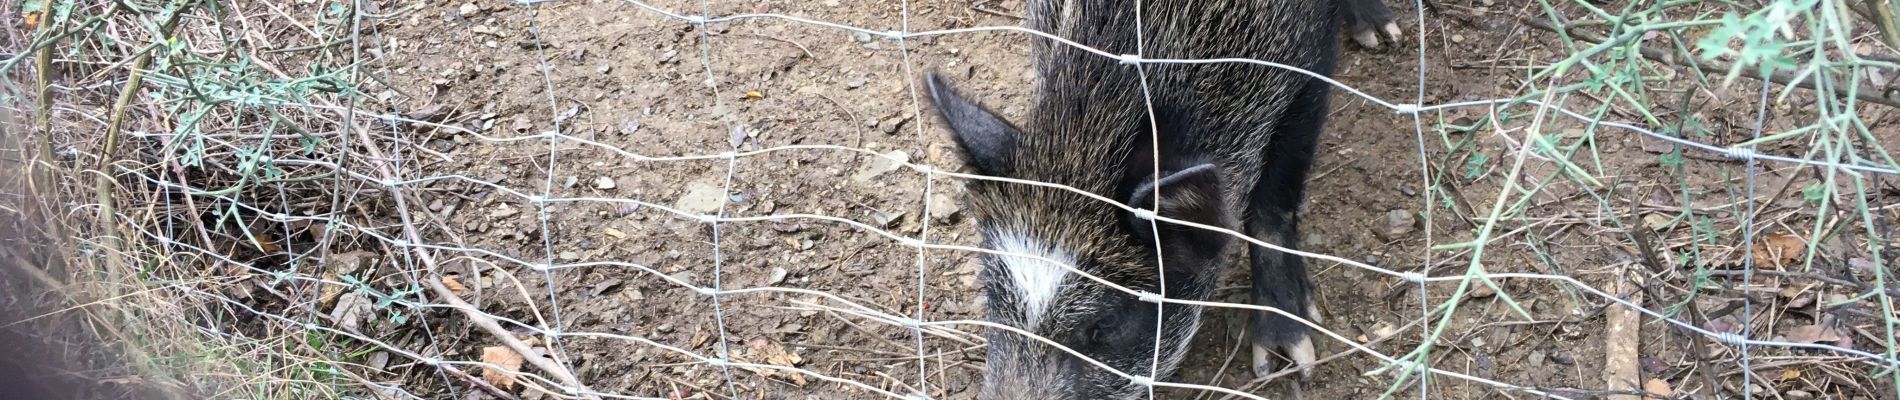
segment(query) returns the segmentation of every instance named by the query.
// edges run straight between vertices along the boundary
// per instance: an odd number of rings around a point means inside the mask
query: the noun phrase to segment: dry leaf
[[[613,228],[606,228],[603,232],[607,235],[615,238],[619,238],[623,239],[627,237],[627,234],[623,232]]]
[[[373,301],[363,295],[353,292],[341,295],[335,306],[330,313],[332,319],[339,329],[348,332],[357,332],[362,321],[373,313]]]
[[[41,13],[36,11],[26,13],[24,20],[25,30],[30,31],[36,29]]]
[[[523,356],[504,346],[489,346],[482,348],[481,362],[488,364],[483,367],[482,377],[491,384],[504,389],[511,389],[515,383],[516,375],[524,361]]]
[[[453,274],[448,274],[441,277],[442,282],[445,287],[454,294],[459,297],[468,291],[467,287],[460,283],[458,278]]]
[[[794,368],[803,362],[802,357],[788,351],[780,344],[771,342],[763,337],[757,337],[747,342],[751,351],[739,358],[743,361],[748,363],[773,365]],[[770,377],[783,373],[798,386],[804,386],[807,382],[803,374],[793,373],[787,373],[782,370],[759,368],[746,368],[747,370],[760,375]]]
[[[1779,269],[1800,258],[1806,246],[1806,242],[1798,236],[1786,233],[1774,233],[1762,236],[1753,248],[1753,260],[1756,267],[1765,267],[1775,269]]]
[[[1663,397],[1659,397],[1646,396],[1644,400],[1659,400],[1673,397],[1673,390],[1667,382],[1660,379],[1651,378],[1643,384],[1643,390],[1649,394],[1655,395]]]
[[[1790,381],[1797,380],[1802,376],[1801,372],[1797,369],[1789,368],[1787,369],[1783,369],[1779,379],[1782,381]]]
[[[344,291],[344,285],[334,284],[324,284],[319,285],[320,299],[320,304],[324,307],[329,307],[335,303],[338,298]],[[340,282],[340,278],[335,272],[329,271],[324,271],[322,275],[323,282]]]
[[[1819,324],[1791,328],[1784,335],[1788,341],[1803,343],[1834,343],[1842,339],[1837,330],[1829,326]]]
[[[753,90],[755,91],[747,91],[744,95],[746,99],[754,100],[761,99],[765,96],[759,91]]]

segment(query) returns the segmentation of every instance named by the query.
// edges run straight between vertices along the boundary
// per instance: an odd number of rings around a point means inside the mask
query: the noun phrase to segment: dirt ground
[[[413,152],[409,177],[456,174],[533,194],[623,200],[549,203],[544,215],[528,200],[463,181],[426,184],[443,235],[433,238],[533,262],[638,264],[584,265],[543,272],[496,257],[468,254],[444,256],[485,312],[527,322],[546,320],[564,332],[594,332],[643,338],[706,355],[716,355],[722,339],[737,360],[795,367],[906,394],[918,384],[917,340],[912,331],[850,314],[837,302],[799,293],[755,292],[721,296],[718,302],[664,278],[729,289],[771,286],[822,291],[898,315],[917,316],[920,256],[926,320],[977,320],[983,315],[971,252],[917,249],[837,221],[803,218],[726,222],[714,227],[654,206],[710,213],[724,195],[727,216],[814,215],[844,218],[945,244],[976,245],[975,234],[957,206],[962,182],[899,168],[860,153],[820,149],[776,151],[727,160],[643,161],[601,148],[563,140],[553,155],[546,140],[498,142],[420,127],[410,137],[451,159]],[[1015,119],[1027,112],[1030,53],[1024,35],[1004,32],[966,33],[909,40],[908,67],[896,41],[779,19],[752,19],[710,25],[709,32],[621,1],[569,0],[522,6],[508,1],[438,2],[378,26],[374,44],[396,111],[507,138],[555,130],[643,156],[704,155],[794,145],[829,145],[868,149],[947,169],[960,168],[949,137],[911,85],[927,70],[950,73],[967,91]],[[1304,216],[1304,249],[1407,271],[1419,271],[1426,237],[1408,218],[1424,207],[1417,142],[1412,118],[1335,90],[1334,110],[1319,151]],[[1500,281],[1531,317],[1527,322],[1490,292],[1464,302],[1438,343],[1433,366],[1526,387],[1601,389],[1604,333],[1598,298],[1546,281]],[[570,337],[548,345],[595,391],[666,398],[878,398],[864,388],[776,371],[725,371],[647,344],[614,338]],[[1531,6],[1491,6],[1491,0],[1457,0],[1429,21],[1424,103],[1508,97],[1521,93],[1525,64],[1548,59],[1557,40],[1514,21]],[[1250,385],[1237,310],[1211,310],[1187,364],[1171,381],[1241,388],[1269,398],[1374,398],[1396,383],[1394,374],[1367,374],[1382,364],[1361,353],[1323,363],[1308,384],[1285,379]],[[1418,345],[1419,292],[1413,284],[1332,262],[1311,263],[1326,327],[1358,342],[1393,337],[1372,347],[1396,356]],[[1635,252],[1586,223],[1526,225],[1485,257],[1490,272],[1562,273],[1600,284],[1609,266],[1629,263]],[[1481,108],[1430,115],[1425,123],[1428,156],[1455,188],[1435,195],[1450,208],[1489,210],[1515,136],[1440,130],[1441,125],[1483,116]],[[1409,4],[1392,4],[1409,36],[1398,48],[1366,49],[1345,40],[1337,79],[1373,96],[1409,104],[1418,90],[1415,15]],[[879,30],[900,28],[898,2],[853,0],[773,1],[711,3],[711,14],[776,13]],[[983,363],[977,326],[926,338],[928,393],[935,398],[973,399]],[[909,4],[911,31],[1017,24],[1022,2],[917,0]],[[1634,133],[1599,133],[1597,163],[1637,188],[1666,172]],[[1553,176],[1552,163],[1531,162],[1527,175],[1554,182],[1531,209],[1546,217],[1602,216],[1571,182]],[[1746,137],[1753,106],[1729,100],[1702,107],[1719,144]],[[486,338],[445,318],[436,334],[452,357],[475,358]],[[1691,373],[1679,346],[1645,346],[1651,376],[1680,380]],[[1476,224],[1451,212],[1437,212],[1432,244],[1470,240]],[[1433,398],[1489,398],[1505,392],[1451,378],[1431,379]],[[1693,160],[1685,173],[1716,189],[1739,164]],[[1450,250],[1433,255],[1433,275],[1459,274],[1469,255]],[[1238,268],[1219,294],[1222,301],[1244,302],[1245,282]],[[1770,166],[1762,187],[1779,188],[1795,176],[1792,168]],[[661,9],[698,15],[700,2],[671,0],[650,3]],[[1476,151],[1452,152],[1442,138],[1474,141]],[[1426,293],[1436,306],[1455,288],[1444,283]],[[1165,390],[1164,398],[1211,398],[1196,391]],[[1656,324],[1646,324],[1644,338],[1674,338]],[[1325,338],[1322,356],[1349,349]],[[1416,382],[1403,384],[1397,395],[1416,396]]]

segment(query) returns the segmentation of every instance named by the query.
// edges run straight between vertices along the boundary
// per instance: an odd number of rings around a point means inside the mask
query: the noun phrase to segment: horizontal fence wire
[[[993,182],[1068,191],[1157,223],[1166,223],[1224,234],[1256,246],[1367,271],[1421,286],[1453,282],[1464,285],[1474,278],[1467,274],[1443,275],[1395,270],[1343,257],[1291,249],[1226,228],[1172,218],[1087,191],[1055,183],[964,173],[852,146],[805,144],[703,154],[652,155],[565,133],[558,117],[552,131],[499,137],[479,130],[346,106],[326,105],[260,95],[243,99],[241,106],[259,109],[300,109],[335,114],[348,126],[367,119],[389,128],[393,142],[357,144],[361,146],[387,145],[392,158],[408,157],[404,150],[423,148],[399,127],[424,127],[460,134],[492,144],[547,141],[547,174],[539,190],[521,189],[466,175],[440,173],[411,178],[403,168],[371,168],[377,160],[322,161],[271,157],[261,161],[279,167],[310,169],[313,175],[333,174],[339,186],[363,184],[389,192],[400,204],[404,192],[435,182],[457,182],[485,188],[536,209],[543,254],[533,261],[489,249],[423,241],[403,204],[402,234],[390,234],[388,226],[362,226],[347,221],[336,208],[317,215],[294,215],[288,205],[258,206],[222,188],[198,187],[148,175],[146,171],[118,164],[109,167],[147,185],[218,202],[275,223],[316,222],[325,227],[323,244],[292,253],[299,257],[322,258],[323,247],[340,234],[365,237],[404,253],[399,268],[413,280],[428,279],[436,256],[517,265],[541,273],[547,288],[547,318],[535,307],[535,322],[523,321],[465,306],[396,298],[393,304],[413,310],[440,309],[479,314],[508,326],[548,338],[552,357],[567,368],[573,350],[562,347],[561,339],[583,338],[617,340],[678,355],[721,371],[726,391],[739,398],[732,375],[749,370],[792,373],[896,399],[930,398],[925,337],[968,335],[957,328],[995,330],[1037,341],[1147,388],[1179,388],[1257,399],[1263,397],[1232,388],[1165,381],[1118,370],[1079,351],[1017,327],[977,320],[933,320],[923,311],[927,250],[1015,257],[1038,261],[1149,303],[1268,312],[1284,316],[1385,365],[1547,398],[1568,399],[1561,391],[1515,384],[1438,368],[1379,351],[1307,319],[1301,312],[1258,305],[1180,299],[1128,288],[1064,262],[1039,255],[933,242],[929,201],[940,179]],[[731,194],[740,159],[793,151],[825,151],[862,157],[878,157],[924,177],[923,230],[914,237],[884,229],[881,225],[830,215],[789,213],[758,216],[729,216],[724,195],[715,214],[700,214],[641,199],[554,195],[557,156],[582,149],[596,149],[640,163],[723,162],[723,190]],[[776,286],[728,287],[722,278],[721,225],[801,221],[849,227],[917,251],[917,305],[913,314],[878,308],[826,291]],[[902,392],[805,368],[734,361],[727,347],[723,296],[797,295],[818,297],[844,306],[839,313],[908,330],[917,340],[917,392]],[[1423,82],[1416,103],[1393,103],[1323,75],[1271,61],[1242,58],[1160,59],[1101,51],[1052,34],[1015,26],[990,26],[910,32],[910,5],[904,1],[900,30],[879,30],[782,14],[758,13],[713,16],[707,0],[700,1],[701,14],[682,14],[636,0],[623,0],[637,9],[694,26],[764,19],[788,21],[805,26],[874,35],[899,44],[906,76],[912,71],[907,39],[989,32],[1023,33],[1136,67],[1173,64],[1247,64],[1305,74],[1381,107],[1412,116],[1451,109],[1528,107],[1736,159],[1802,165],[1843,172],[1900,175],[1900,168],[1853,162],[1835,162],[1758,153],[1752,146],[1725,146],[1698,142],[1623,122],[1604,121],[1533,98],[1508,98],[1423,104]],[[706,354],[632,334],[567,331],[559,313],[557,271],[621,267],[708,298],[720,326],[716,354]],[[560,262],[556,259],[549,219],[550,204],[615,204],[658,210],[677,219],[709,225],[712,233],[711,280],[698,282],[669,275],[649,265],[619,261]],[[1900,360],[1866,351],[1824,344],[1766,340],[1703,328],[1562,274],[1484,273],[1483,279],[1550,280],[1726,345],[1808,349],[1844,355],[1889,368],[1900,368]],[[289,327],[351,338],[428,366],[507,370],[491,363],[440,358],[440,348],[419,352],[353,332],[260,310],[218,294],[176,283],[162,289],[207,299]],[[363,286],[289,271],[271,271],[137,224],[126,224],[143,239],[281,281],[358,290]],[[664,399],[604,392],[534,372],[507,371],[540,391],[577,398]],[[699,46],[714,102],[720,101],[712,59],[712,37],[700,28]],[[205,135],[208,145],[235,151],[249,151],[238,142],[255,137]],[[189,81],[155,72],[146,78],[157,84],[190,85]],[[552,113],[558,113],[553,80],[541,66]],[[914,81],[908,84],[911,111],[922,116]],[[131,137],[171,140],[175,133],[134,132]],[[558,0],[519,0],[515,3],[543,13],[538,6]],[[454,161],[453,155],[418,151],[412,156]],[[534,24],[537,58],[546,60],[538,26]],[[386,387],[384,392],[422,398],[399,387]],[[1534,144],[1526,136],[1521,151],[1529,155]],[[355,133],[346,130],[337,136],[347,140]],[[119,220],[134,220],[132,215],[115,214]],[[1421,297],[1424,316],[1432,314]],[[914,124],[921,138],[924,124]]]

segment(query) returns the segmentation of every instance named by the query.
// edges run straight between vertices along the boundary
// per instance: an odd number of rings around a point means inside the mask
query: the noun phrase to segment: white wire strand
[[[417,178],[385,180],[358,173],[333,164],[287,160],[271,160],[288,165],[323,166],[335,169],[339,178],[348,177],[384,185],[392,188],[442,180],[460,180],[491,188],[500,193],[507,193],[540,205],[558,202],[600,202],[640,204],[692,219],[713,222],[715,235],[715,273],[714,284],[709,294],[714,298],[716,314],[719,295],[746,292],[779,291],[818,295],[848,304],[856,304],[823,292],[784,288],[721,289],[717,264],[720,257],[717,235],[719,222],[773,221],[795,219],[812,219],[847,224],[919,248],[919,300],[917,312],[918,318],[889,317],[879,319],[919,330],[919,356],[920,374],[925,361],[920,327],[943,325],[973,325],[1008,331],[1050,344],[1100,367],[1107,366],[1048,340],[1011,327],[980,321],[945,321],[923,322],[923,273],[926,267],[922,251],[926,248],[999,254],[1036,259],[1056,265],[1114,289],[1163,303],[1210,307],[1236,308],[1278,313],[1312,327],[1317,331],[1394,365],[1409,363],[1368,349],[1286,311],[1261,306],[1180,300],[1130,290],[1085,273],[1072,266],[1033,255],[1004,253],[985,249],[928,243],[926,234],[915,238],[907,238],[854,220],[820,215],[787,214],[756,217],[726,217],[724,210],[726,202],[723,195],[720,214],[713,216],[697,215],[655,204],[629,199],[615,199],[553,196],[551,188],[540,195],[531,195],[503,186],[473,178],[456,175],[442,175]],[[638,1],[628,0],[632,5],[673,18],[702,25],[701,34],[706,35],[703,24],[735,21],[753,18],[773,18],[850,31],[878,34],[890,39],[901,41],[908,38],[990,31],[1013,31],[1034,35],[1100,55],[1140,64],[1176,64],[1245,63],[1285,69],[1315,77],[1373,103],[1404,113],[1411,113],[1417,122],[1419,112],[1478,106],[1496,107],[1500,105],[1517,104],[1545,105],[1535,100],[1505,99],[1471,101],[1425,106],[1410,104],[1392,104],[1324,76],[1268,61],[1244,59],[1174,60],[1119,56],[1083,46],[1063,38],[1018,27],[984,27],[918,32],[908,32],[908,11],[906,11],[904,32],[882,32],[832,23],[776,14],[739,14],[715,18],[674,14]],[[690,155],[655,157],[639,155],[613,146],[566,135],[559,130],[530,136],[504,137],[492,137],[458,127],[413,120],[396,116],[361,112],[353,107],[322,106],[297,103],[280,99],[258,98],[253,104],[263,106],[291,106],[312,109],[328,109],[390,122],[399,121],[469,133],[481,140],[498,143],[537,139],[550,141],[550,161],[562,149],[551,144],[558,140],[573,141],[584,145],[602,148],[638,161],[672,161],[722,158],[728,161],[726,193],[731,193],[731,183],[736,158],[779,151],[803,149],[821,149],[863,153],[878,156],[883,156],[870,150],[826,145],[785,146],[742,152],[723,152],[716,155]],[[1626,301],[1567,276],[1521,273],[1491,273],[1486,276],[1495,279],[1536,279],[1553,280],[1574,286],[1610,301],[1627,306],[1667,322],[1732,345],[1747,345],[1823,350],[1855,356],[1892,367],[1900,367],[1900,362],[1867,352],[1827,345],[1765,341],[1750,339],[1743,335],[1708,331]],[[476,253],[505,260],[545,271],[557,269],[599,266],[621,266],[634,267],[674,284],[689,287],[696,287],[689,282],[675,281],[670,277],[647,268],[627,263],[601,262],[555,264],[551,258],[545,263],[530,263],[487,250],[411,242],[384,236],[372,228],[354,226],[344,221],[323,217],[297,217],[286,213],[262,210],[229,198],[224,198],[235,205],[255,211],[262,217],[282,222],[297,220],[324,221],[337,228],[351,229],[382,241],[395,247]],[[1814,160],[1759,154],[1750,149],[1725,147],[1704,144],[1660,134],[1634,125],[1616,122],[1597,122],[1603,125],[1621,128],[1682,145],[1752,160],[1763,160],[1810,165],[1860,172],[1895,174],[1900,172],[1890,168],[1855,164],[1840,164]],[[1399,272],[1364,264],[1343,258],[1282,248],[1227,229],[1197,224],[1158,216],[1156,220],[1220,232],[1240,238],[1256,245],[1306,257],[1331,261],[1383,274],[1423,285],[1427,283],[1463,280],[1464,276],[1433,277],[1423,273]],[[893,160],[911,169],[925,172],[927,187],[936,175],[965,179],[994,181],[1037,186],[1072,191],[1131,212],[1147,211],[1124,205],[1119,202],[1066,186],[1047,183],[955,173],[901,160]],[[719,358],[713,358],[685,352],[687,356],[711,364],[716,364],[724,369],[728,388],[736,395],[731,376],[730,366],[756,367],[748,364],[731,362],[725,344],[722,312],[718,317],[722,326]],[[1152,377],[1138,377],[1112,369],[1107,369],[1151,387],[1175,387],[1217,391],[1253,398],[1259,397],[1229,389],[1157,381]],[[651,342],[627,336],[593,333],[560,331],[558,322],[551,328],[524,324],[511,320],[506,321],[529,328],[539,330],[551,337],[610,337],[628,340]],[[1441,370],[1428,369],[1431,373],[1528,393],[1548,395],[1544,392]],[[221,254],[170,239],[168,235],[160,235],[140,229],[141,233],[153,239],[216,258],[223,258]],[[788,368],[791,372],[811,375],[820,379],[859,386],[887,396],[902,398],[906,397],[854,381],[828,377],[798,368]],[[358,338],[423,362],[446,363],[485,364],[432,359],[420,354],[411,353],[372,339]],[[138,175],[158,186],[175,189],[194,196],[225,197],[201,190]],[[713,86],[715,102],[719,101],[717,93],[716,76],[712,74],[710,60],[710,40],[702,35],[702,57],[706,64],[709,81]],[[323,329],[348,336],[348,333],[292,320],[267,313],[258,314],[309,328]],[[1551,107],[1561,113],[1578,119],[1589,120],[1586,115],[1559,108]],[[928,392],[927,380],[921,375],[919,391]],[[246,266],[260,273],[270,273],[226,258],[225,262]],[[537,380],[558,385],[554,381],[531,374],[522,373]],[[319,279],[299,276],[291,276],[286,279],[323,281]],[[929,192],[927,188],[925,200],[927,231]],[[786,367],[770,366],[755,366],[764,369],[780,370]],[[520,1],[521,4],[537,4],[545,1]],[[702,0],[704,11],[710,15],[710,7]],[[421,307],[448,307],[447,305],[413,305]],[[1423,19],[1420,15],[1420,35],[1423,36]],[[674,350],[656,342],[652,342],[657,347]],[[604,394],[599,394],[607,397],[636,398]],[[553,166],[549,165],[549,179],[553,174]],[[1422,126],[1414,125],[1422,136]],[[551,290],[554,282],[550,279],[548,283]],[[859,307],[862,311],[871,312],[868,308]],[[1420,50],[1424,51],[1422,36]],[[1424,68],[1422,54],[1420,68]],[[584,388],[570,388],[590,392]],[[342,284],[334,282],[323,282],[327,284]],[[499,320],[507,319],[490,315]]]

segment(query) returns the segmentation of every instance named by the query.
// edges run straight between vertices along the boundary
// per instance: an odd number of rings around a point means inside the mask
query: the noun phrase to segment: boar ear
[[[947,124],[971,165],[981,174],[995,176],[1004,175],[1007,162],[1018,142],[1020,131],[1010,123],[983,106],[963,97],[942,77],[935,73],[931,73],[926,76],[928,90],[939,114]]]
[[[1153,209],[1159,199],[1158,215],[1215,227],[1228,227],[1228,216],[1221,193],[1221,182],[1219,170],[1214,164],[1203,163],[1175,171],[1162,170],[1162,177],[1157,180],[1153,174],[1141,180],[1131,196],[1128,205],[1141,209]],[[1151,245],[1154,240],[1154,227],[1162,230],[1161,241],[1165,252],[1188,252],[1167,254],[1170,258],[1181,257],[1207,258],[1220,257],[1231,238],[1224,233],[1162,221],[1153,223],[1130,212],[1126,221],[1137,235],[1137,239]]]

